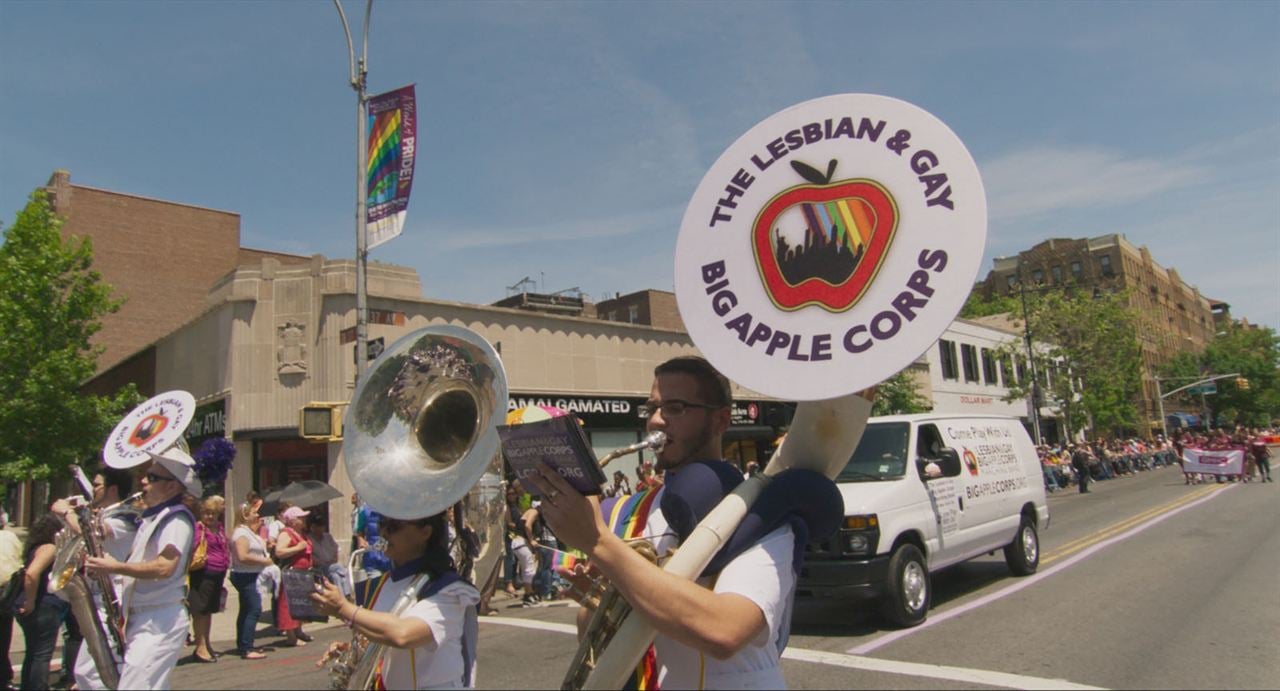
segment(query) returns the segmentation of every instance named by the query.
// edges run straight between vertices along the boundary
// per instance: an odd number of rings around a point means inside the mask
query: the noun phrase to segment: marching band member
[[[189,624],[189,617],[183,604],[186,573],[193,542],[195,518],[183,502],[185,493],[200,496],[203,488],[190,455],[175,446],[159,454],[150,454],[152,462],[142,480],[145,507],[126,562],[109,555],[86,559],[86,567],[91,571],[123,576],[122,605],[127,617],[125,659],[121,670],[119,686],[123,689],[170,689],[170,676],[182,650]]]
[[[669,439],[657,458],[658,470],[666,472],[664,485],[635,496],[638,506],[612,512],[644,517],[625,529],[606,524],[597,499],[584,497],[548,467],[528,478],[543,493],[542,513],[560,540],[588,554],[592,570],[600,572],[657,631],[655,643],[633,678],[640,688],[651,688],[654,681],[664,688],[783,688],[784,682],[779,662],[788,635],[795,582],[793,559],[801,548],[792,525],[786,522],[755,538],[720,569],[712,583],[705,577],[696,582],[667,573],[637,553],[616,532],[649,540],[659,555],[666,555],[693,526],[678,527],[674,492],[683,475],[710,479],[714,488],[717,502],[743,476],[721,459],[722,439],[731,421],[731,394],[728,380],[703,358],[679,357],[657,366],[649,400],[644,406],[648,432],[662,430]],[[580,632],[591,615],[585,608],[579,615]]]
[[[133,476],[128,470],[107,467],[92,477],[93,497],[89,506],[98,510],[114,505],[133,492]],[[127,560],[136,532],[136,526],[132,517],[126,514],[116,513],[100,517],[102,525],[102,550],[120,562]],[[106,688],[86,645],[82,644],[74,663],[74,679],[79,689],[85,690]],[[70,502],[60,498],[52,504],[51,511],[64,519],[72,531],[79,534],[83,528]],[[102,594],[96,579],[87,579],[97,609],[99,621],[106,623],[108,619]],[[117,599],[122,585],[119,575],[110,579],[115,586]],[[122,662],[118,656],[118,651],[112,646],[113,654],[117,654],[116,661],[117,667]]]
[[[478,635],[476,606],[480,599],[478,591],[459,576],[449,555],[445,513],[425,518],[410,520],[383,518],[381,533],[387,544],[385,552],[393,567],[387,572],[357,588],[358,604],[347,600],[337,586],[326,580],[311,597],[323,614],[337,617],[361,635],[388,648],[378,666],[375,688],[467,688],[475,686],[475,646]],[[334,643],[316,665],[321,666],[344,650],[349,643]],[[390,612],[400,602],[412,603],[397,613]],[[416,585],[416,594],[406,591]],[[425,584],[418,577],[426,575]]]

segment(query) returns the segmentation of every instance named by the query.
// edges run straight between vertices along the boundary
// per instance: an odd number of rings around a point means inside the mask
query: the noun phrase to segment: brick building
[[[1119,233],[1083,239],[1050,238],[1015,256],[995,258],[992,272],[974,288],[988,297],[1018,295],[1020,279],[1025,286],[1071,286],[1129,291],[1129,304],[1136,313],[1139,325],[1137,336],[1142,352],[1143,372],[1141,410],[1153,429],[1159,429],[1159,405],[1154,377],[1158,368],[1182,351],[1202,352],[1215,333],[1215,302],[1201,295],[1198,289],[1182,280],[1176,269],[1164,267],[1153,260],[1148,247],[1132,245]],[[1223,303],[1217,311],[1226,311]]]
[[[675,294],[669,291],[651,290],[643,290],[625,295],[618,295],[613,299],[602,301],[596,304],[597,317],[605,320],[639,324],[684,331],[685,327],[679,313]]]
[[[94,344],[106,347],[98,362],[98,373],[115,366],[203,311],[209,286],[240,264],[272,257],[284,263],[306,262],[309,258],[240,247],[240,214],[72,184],[70,172],[62,169],[53,172],[46,187],[55,213],[63,218],[62,235],[90,238],[94,254],[93,267],[114,290],[114,298],[125,300],[119,311],[103,318],[103,327],[94,338]]]

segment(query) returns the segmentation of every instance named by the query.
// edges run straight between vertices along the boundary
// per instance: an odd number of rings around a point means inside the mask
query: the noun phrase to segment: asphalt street
[[[1010,576],[999,553],[936,574],[934,606],[925,625],[904,631],[886,630],[868,609],[801,601],[798,606],[783,670],[791,688],[1060,688],[1064,687],[1145,688],[1273,688],[1280,677],[1280,658],[1275,653],[1280,620],[1276,589],[1280,556],[1280,491],[1275,484],[1185,485],[1176,469],[1166,468],[1094,484],[1090,495],[1062,492],[1050,495],[1051,526],[1042,533],[1043,561],[1038,575],[1022,579]],[[502,597],[498,615],[482,618],[478,680],[483,688],[557,688],[576,649],[571,626],[577,610],[564,604],[527,610]],[[177,688],[327,688],[327,673],[313,665],[328,641],[347,639],[347,630],[333,626],[316,630],[316,641],[304,648],[273,649],[268,660],[248,661],[225,657],[217,664],[183,664],[174,672]]]

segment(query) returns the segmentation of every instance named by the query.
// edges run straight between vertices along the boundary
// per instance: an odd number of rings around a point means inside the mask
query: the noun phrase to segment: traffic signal
[[[317,441],[341,441],[343,436],[343,417],[345,412],[346,402],[313,402],[305,405],[301,408],[299,430],[300,436],[306,439]]]
[[[1237,388],[1241,390],[1249,390],[1249,383],[1248,379],[1243,377],[1238,377],[1235,381]]]

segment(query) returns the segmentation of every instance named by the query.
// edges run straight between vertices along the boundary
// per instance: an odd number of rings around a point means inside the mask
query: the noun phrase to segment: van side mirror
[[[961,465],[958,453],[954,448],[943,448],[940,452],[940,458],[936,461],[941,466],[943,477],[953,477],[959,475],[961,470]]]
[[[919,476],[924,480],[935,479],[939,477],[954,477],[960,474],[961,467],[958,453],[952,448],[942,448],[937,458],[930,459],[924,458],[917,458],[916,462]],[[940,472],[931,476],[927,470],[927,466],[931,463],[935,464]]]

